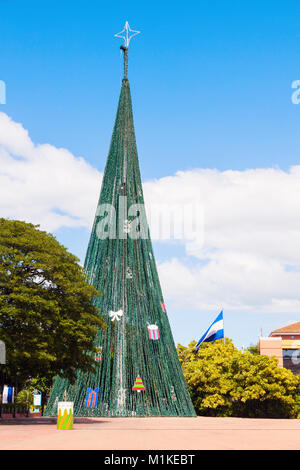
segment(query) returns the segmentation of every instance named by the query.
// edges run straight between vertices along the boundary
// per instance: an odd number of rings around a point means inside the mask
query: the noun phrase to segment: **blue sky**
[[[2,13],[0,17],[1,77],[7,84],[7,112],[30,129],[34,142],[48,142],[68,148],[76,155],[82,155],[101,170],[104,166],[119,93],[120,77],[119,39],[113,37],[123,26],[125,20],[143,33],[132,41],[129,72],[133,97],[136,130],[142,174],[145,179],[159,177],[185,168],[203,167],[225,169],[237,169],[278,165],[285,168],[298,162],[298,127],[299,109],[291,103],[291,82],[299,77],[300,32],[299,27],[300,2],[240,1],[151,2],[151,6],[136,2],[66,1],[15,1],[2,1]]]
[[[101,172],[105,165],[119,94],[122,68],[119,48],[121,41],[113,36],[128,20],[131,27],[142,32],[130,45],[129,72],[134,110],[135,125],[142,177],[144,181],[162,178],[183,171],[196,169],[239,170],[262,168],[279,168],[285,171],[299,163],[298,139],[300,120],[300,107],[291,103],[292,82],[300,78],[299,57],[300,53],[299,2],[247,1],[136,2],[68,1],[4,0],[0,2],[0,79],[5,81],[7,88],[7,103],[0,109],[27,129],[33,142],[66,148],[76,157],[82,156],[87,162]],[[255,342],[261,326],[265,334],[289,321],[299,321],[298,312],[264,313],[251,310],[241,313],[233,311],[224,312],[227,332],[239,346]],[[219,311],[209,311],[201,316],[195,311],[174,310],[170,317],[176,341],[186,343],[194,337],[195,328],[199,330],[199,338]],[[86,250],[89,234],[86,228],[62,228],[56,231],[57,238],[82,259]],[[183,246],[154,243],[157,260],[163,262],[173,257],[186,258]]]

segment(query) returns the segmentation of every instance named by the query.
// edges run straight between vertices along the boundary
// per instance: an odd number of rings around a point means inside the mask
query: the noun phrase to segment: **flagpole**
[[[225,344],[225,335],[224,320],[224,310],[222,310],[223,314],[223,333],[224,339],[223,337],[224,341],[224,346]]]

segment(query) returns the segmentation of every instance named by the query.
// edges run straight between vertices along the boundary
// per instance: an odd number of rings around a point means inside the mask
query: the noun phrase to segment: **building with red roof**
[[[300,322],[297,322],[272,331],[268,337],[261,337],[259,341],[259,346],[260,354],[277,357],[279,363],[279,367],[284,367],[291,370],[296,375],[300,376]]]

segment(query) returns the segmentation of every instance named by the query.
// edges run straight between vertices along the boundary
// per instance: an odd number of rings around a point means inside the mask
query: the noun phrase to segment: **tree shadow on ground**
[[[53,417],[49,417],[29,418],[24,417],[20,418],[0,418],[0,426],[3,425],[53,425],[57,423],[57,418]],[[105,421],[100,419],[96,419],[87,417],[74,417],[74,424],[87,424],[104,423]]]

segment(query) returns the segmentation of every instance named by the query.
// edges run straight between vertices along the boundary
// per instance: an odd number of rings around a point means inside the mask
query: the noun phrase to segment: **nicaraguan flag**
[[[224,326],[223,315],[223,311],[221,311],[221,312],[202,337],[200,339],[195,347],[195,348],[197,352],[200,346],[203,342],[210,342],[214,341],[218,339],[224,338]]]

